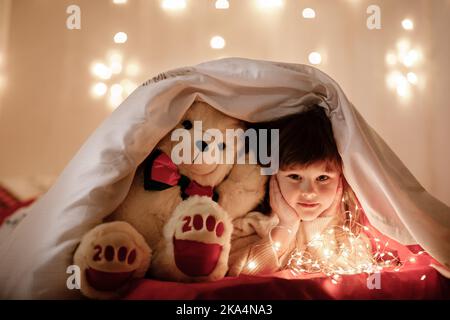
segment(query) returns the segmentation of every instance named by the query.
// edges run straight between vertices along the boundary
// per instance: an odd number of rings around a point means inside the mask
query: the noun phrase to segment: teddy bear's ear
[[[185,120],[180,124],[185,128],[183,129],[190,130],[193,126],[193,125],[191,121],[189,120]]]

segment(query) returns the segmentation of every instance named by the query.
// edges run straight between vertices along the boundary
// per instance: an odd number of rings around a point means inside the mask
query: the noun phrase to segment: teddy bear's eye
[[[224,143],[220,143],[218,144],[219,150],[223,151],[226,147],[226,144]]]
[[[192,127],[193,126],[191,121],[187,120],[186,120],[182,122],[182,125],[186,130],[190,130]]]

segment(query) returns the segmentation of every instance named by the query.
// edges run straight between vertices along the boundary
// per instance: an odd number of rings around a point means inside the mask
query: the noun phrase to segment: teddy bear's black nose
[[[208,145],[205,141],[199,140],[200,141],[196,141],[196,147],[202,152],[206,151],[208,147]]]

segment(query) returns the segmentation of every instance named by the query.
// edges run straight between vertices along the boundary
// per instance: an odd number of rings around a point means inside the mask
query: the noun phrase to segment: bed
[[[328,110],[336,142],[344,164],[344,174],[374,228],[403,244],[419,244],[430,254],[411,251],[413,247],[399,246],[397,250],[404,253],[403,266],[400,270],[385,270],[380,276],[381,288],[368,289],[366,274],[344,276],[338,281],[316,274],[294,276],[287,270],[269,276],[228,278],[212,283],[185,284],[145,279],[135,282],[126,299],[324,299],[449,299],[449,282],[429,265],[435,262],[431,256],[450,268],[450,208],[427,192],[378,134],[374,131],[348,99],[336,81],[318,69],[305,65],[236,58],[226,58],[166,72],[150,79],[139,87],[98,127],[77,152],[50,189],[35,202],[20,211],[26,215],[15,230],[0,235],[0,297],[11,299],[63,299],[80,298],[79,291],[66,289],[67,267],[72,263],[73,252],[85,233],[100,223],[119,206],[129,190],[136,168],[149,154],[165,134],[169,132],[195,100],[201,100],[227,114],[251,123],[261,122],[302,111],[307,104],[317,104]],[[2,215],[11,214],[12,209]]]
[[[404,265],[398,270],[393,269],[382,271],[378,281],[366,274],[348,275],[342,275],[336,280],[332,277],[327,277],[322,274],[295,274],[290,270],[284,270],[270,275],[260,276],[251,276],[227,277],[218,281],[206,283],[186,283],[163,281],[147,278],[134,281],[130,290],[123,299],[130,300],[285,300],[348,299],[376,299],[380,300],[403,299],[421,300],[426,299],[450,299],[450,280],[441,275],[437,270],[429,265],[437,262],[431,257],[419,246],[402,246],[397,243],[397,248],[401,248]],[[42,180],[37,178],[29,179],[22,178],[20,184],[4,181],[0,188],[0,224],[20,208],[28,206],[48,188],[47,178],[37,189],[35,182]],[[27,188],[19,187],[28,184]]]

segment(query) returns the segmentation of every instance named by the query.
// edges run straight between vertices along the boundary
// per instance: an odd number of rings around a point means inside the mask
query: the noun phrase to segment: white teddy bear
[[[227,129],[245,130],[244,123],[220,112],[204,102],[196,101],[188,110],[174,130],[165,136],[144,162],[137,169],[127,197],[105,222],[85,234],[74,255],[74,262],[82,270],[81,291],[85,296],[97,299],[109,299],[119,297],[128,289],[132,279],[143,278],[147,272],[156,278],[180,281],[211,281],[224,277],[228,269],[228,259],[234,219],[244,216],[258,205],[264,197],[266,177],[260,174],[260,167],[249,163],[250,154],[246,154],[245,164],[234,164],[223,161],[227,152],[231,152],[234,161],[243,146],[239,141],[232,145],[227,145],[225,140],[220,142],[203,138],[207,129],[217,129],[225,138]],[[177,129],[184,129],[192,138],[189,144],[191,162],[175,165],[171,157],[173,149],[179,147],[179,141],[173,141],[172,133]],[[207,157],[212,155],[212,147],[220,153],[220,161],[194,161],[199,155]],[[201,120],[201,129],[197,126]]]

